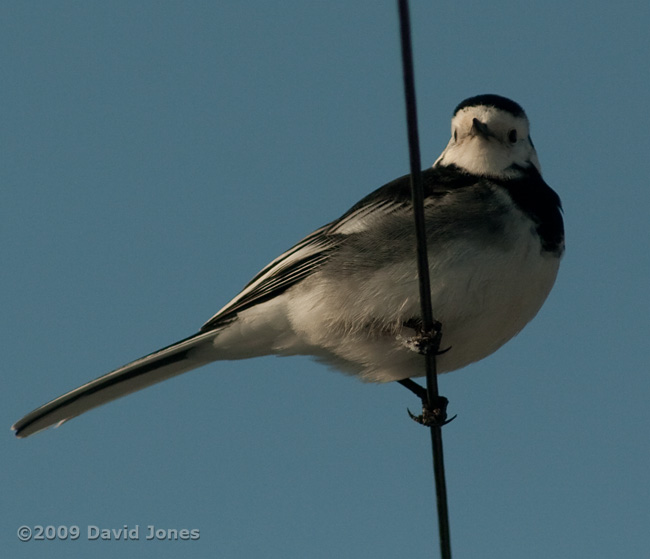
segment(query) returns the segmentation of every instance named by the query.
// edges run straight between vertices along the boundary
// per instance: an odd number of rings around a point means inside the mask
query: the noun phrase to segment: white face
[[[472,174],[508,178],[513,178],[521,175],[520,167],[526,168],[532,165],[541,173],[541,169],[536,153],[529,136],[529,123],[525,116],[516,117],[507,111],[487,106],[472,106],[460,110],[452,119],[452,136],[449,143],[434,165],[448,165],[453,164]]]

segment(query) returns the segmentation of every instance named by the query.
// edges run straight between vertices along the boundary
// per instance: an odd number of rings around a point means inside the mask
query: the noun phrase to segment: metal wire
[[[421,172],[421,163],[418,132],[409,8],[408,0],[398,0],[404,88],[405,96],[411,176],[411,185],[417,245],[417,257],[420,292],[422,329],[424,335],[431,335],[439,325],[434,321],[432,309],[424,208],[424,196]],[[440,549],[442,559],[451,559],[450,533],[441,428],[440,424],[430,425],[432,445],[434,477],[435,481],[439,531]],[[425,353],[425,361],[427,384],[427,395],[429,407],[435,407],[441,399],[438,390],[436,362],[436,352],[430,351]]]

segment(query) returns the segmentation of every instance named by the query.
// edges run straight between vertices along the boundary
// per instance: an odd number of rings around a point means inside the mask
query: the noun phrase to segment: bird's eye
[[[454,130],[453,137],[455,142],[456,140],[457,142],[457,130]]]
[[[516,143],[517,139],[517,133],[516,129],[512,129],[514,130],[510,130],[508,134],[508,140],[512,143]]]

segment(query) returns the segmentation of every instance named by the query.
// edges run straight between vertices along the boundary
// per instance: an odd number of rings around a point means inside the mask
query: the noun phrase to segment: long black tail
[[[216,354],[213,348],[212,341],[219,332],[213,330],[209,332],[202,332],[159,350],[100,377],[55,399],[31,412],[11,426],[17,437],[24,438],[54,425],[58,425],[89,410],[131,393],[199,367],[215,360]]]

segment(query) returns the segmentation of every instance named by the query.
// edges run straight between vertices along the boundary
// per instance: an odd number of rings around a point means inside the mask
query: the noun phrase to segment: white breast
[[[537,313],[546,299],[555,281],[559,266],[559,257],[546,253],[541,253],[539,240],[530,230],[531,223],[522,213],[520,225],[513,233],[514,242],[507,251],[486,248],[480,253],[468,254],[466,261],[448,269],[443,276],[450,279],[444,284],[435,283],[432,288],[434,313],[443,326],[443,347],[453,347],[448,353],[439,357],[438,366],[440,373],[457,369],[488,356],[517,334]]]

